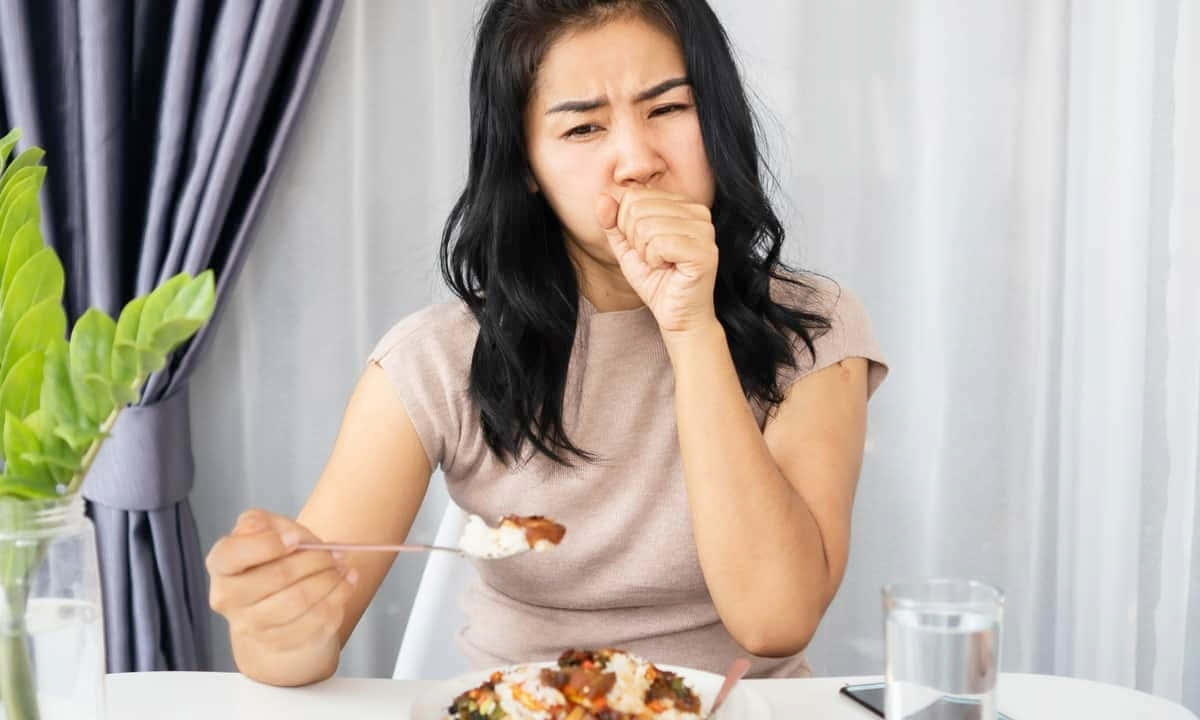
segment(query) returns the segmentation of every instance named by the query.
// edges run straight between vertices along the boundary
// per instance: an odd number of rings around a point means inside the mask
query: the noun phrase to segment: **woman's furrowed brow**
[[[609,103],[607,97],[600,97],[591,99],[566,101],[556,104],[548,109],[545,114],[548,115],[560,112],[585,113],[605,106]],[[689,84],[689,80],[685,77],[677,77],[666,80],[638,93],[635,97],[635,103],[644,102],[654,98],[676,87]]]

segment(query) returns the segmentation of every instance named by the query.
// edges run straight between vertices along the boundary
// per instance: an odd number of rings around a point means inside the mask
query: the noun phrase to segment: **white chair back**
[[[451,678],[469,671],[469,665],[457,648],[455,636],[467,621],[458,601],[475,571],[468,561],[449,553],[433,552],[429,557],[421,578],[410,615],[405,628],[393,675],[397,679],[415,679],[438,680]],[[435,544],[443,546],[457,546],[466,522],[467,514],[452,502],[448,502],[437,532]]]

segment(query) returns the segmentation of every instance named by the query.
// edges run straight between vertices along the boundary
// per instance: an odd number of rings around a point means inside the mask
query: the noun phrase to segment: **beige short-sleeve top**
[[[478,578],[461,599],[469,622],[458,634],[459,646],[476,668],[556,658],[564,648],[621,647],[658,663],[695,667],[721,673],[732,656],[745,653],[722,626],[703,578],[692,532],[675,421],[673,372],[659,331],[649,308],[600,313],[582,297],[563,401],[566,434],[578,446],[597,454],[601,460],[567,469],[540,455],[512,466],[501,463],[487,447],[467,385],[478,325],[465,305],[457,301],[430,306],[403,319],[384,336],[369,357],[386,371],[413,423],[432,467],[442,467],[450,496],[460,507],[493,523],[504,514],[548,515],[569,528],[562,544],[551,552],[524,555],[501,562],[477,562]],[[862,304],[850,291],[820,276],[804,276],[816,291],[801,295],[789,285],[777,282],[772,291],[795,305],[819,307],[833,327],[815,340],[816,358],[799,349],[799,368],[780,370],[781,387],[849,356],[869,359],[869,391],[873,393],[888,372]],[[809,671],[801,654],[786,658],[753,658],[752,676],[802,676]],[[753,408],[761,426],[766,420],[762,408]]]

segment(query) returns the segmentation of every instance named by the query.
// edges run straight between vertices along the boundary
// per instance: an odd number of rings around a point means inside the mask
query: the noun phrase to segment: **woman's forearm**
[[[734,638],[750,652],[763,655],[788,655],[804,649],[834,592],[820,529],[808,506],[783,475],[770,452],[742,389],[720,324],[714,319],[711,325],[684,334],[664,335],[674,369],[677,425],[694,532],[702,569],[717,611]]]
[[[341,646],[335,637],[319,642],[285,650],[280,650],[266,647],[252,636],[231,632],[230,639],[235,664],[239,672],[259,682],[272,685],[289,687],[307,685],[327,679],[335,673],[339,665]]]

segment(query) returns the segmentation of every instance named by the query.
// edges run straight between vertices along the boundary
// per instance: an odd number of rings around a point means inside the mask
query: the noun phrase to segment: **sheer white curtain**
[[[466,74],[474,12],[473,2],[406,0],[402,2],[350,2],[346,4],[308,106],[281,169],[279,181],[204,367],[199,368],[193,384],[192,416],[195,447],[197,520],[205,548],[226,532],[242,509],[256,505],[292,515],[298,512],[325,463],[350,392],[374,343],[400,317],[445,296],[435,264],[440,227],[465,176]],[[390,675],[423,561],[418,555],[401,555],[348,645],[340,672],[349,675]],[[444,487],[435,482],[412,536],[433,538],[445,499]],[[219,669],[232,669],[226,624],[218,617],[213,624],[214,655]]]
[[[1070,674],[1137,687],[1200,708],[1200,6],[1192,0],[1077,2],[870,2],[716,1],[761,108],[794,263],[828,273],[862,295],[893,370],[873,402],[867,455],[858,497],[850,570],[809,654],[818,673],[877,672],[882,665],[879,585],[895,578],[933,574],[977,576],[1007,589],[1003,666],[1008,670]],[[466,167],[466,89],[475,0],[348,3],[318,87],[206,367],[197,374],[193,413],[199,482],[193,499],[209,543],[250,503],[295,513],[319,472],[362,359],[378,336],[401,315],[443,296],[434,263],[438,232]],[[398,645],[421,560],[403,557],[348,647],[342,673],[388,675]],[[445,495],[437,484],[413,535],[430,538]]]

